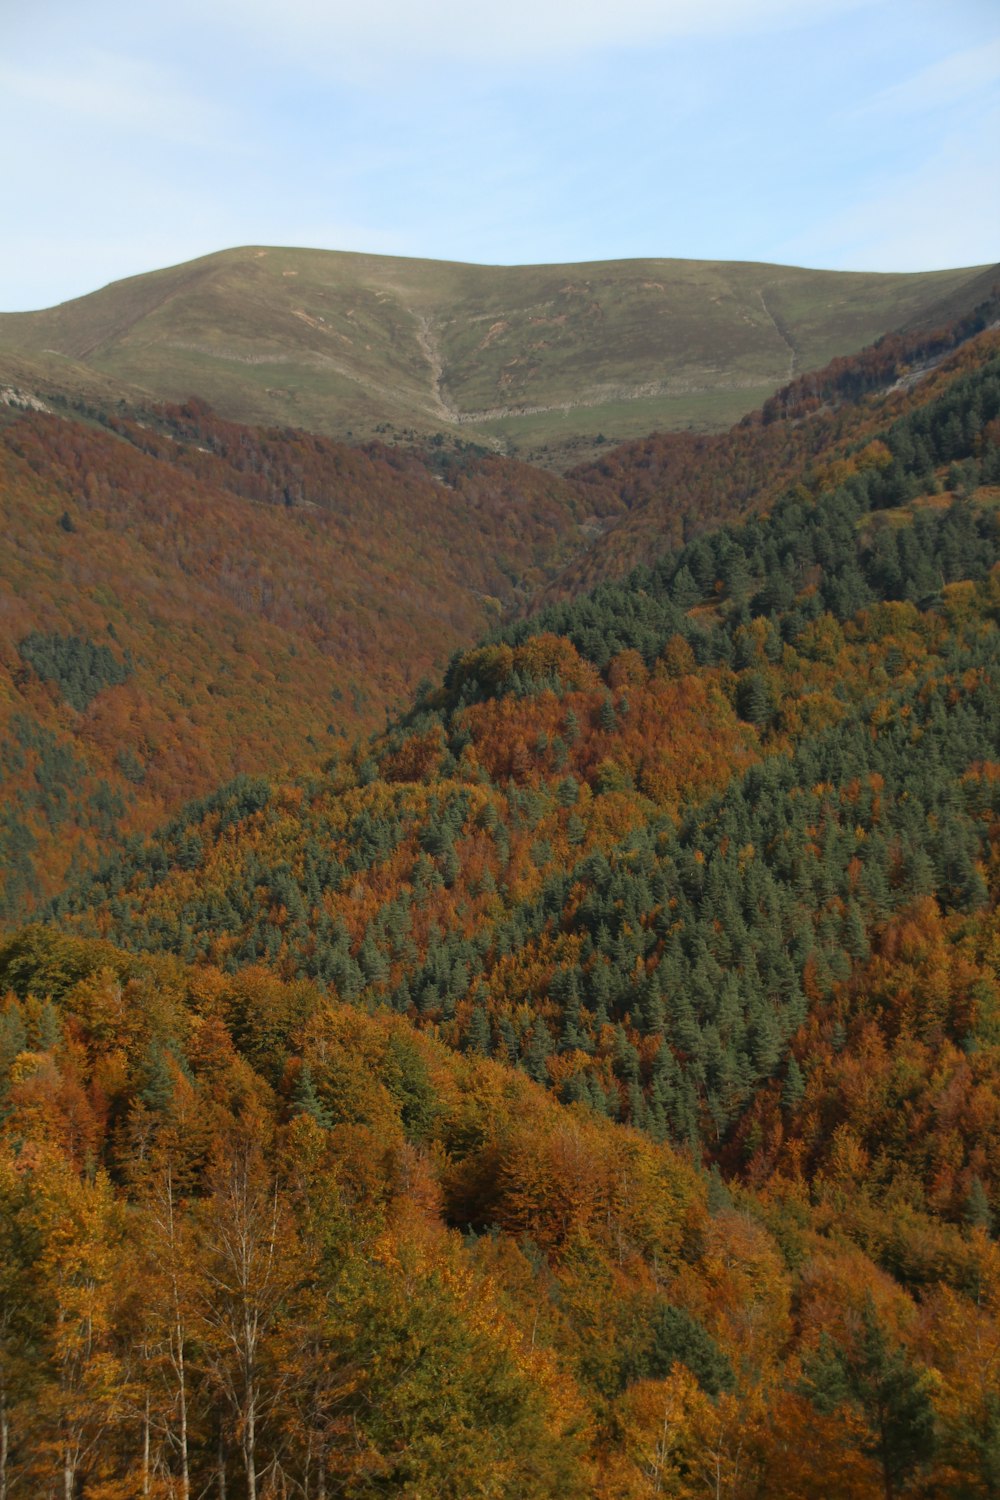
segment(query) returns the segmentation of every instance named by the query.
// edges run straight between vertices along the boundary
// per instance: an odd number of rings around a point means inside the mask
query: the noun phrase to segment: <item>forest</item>
[[[104,412],[75,404],[41,413],[0,410],[0,515],[7,544],[0,559],[4,607],[0,622],[0,919],[23,920],[119,836],[152,830],[180,805],[208,793],[236,772],[291,774],[384,721],[387,706],[407,703],[420,681],[558,568],[622,504],[526,466],[469,449],[416,455],[374,445],[362,450],[292,430],[263,431],[223,422],[196,399],[180,407]]]
[[[119,780],[81,804],[67,725],[133,688],[150,661],[135,636],[49,615],[16,637],[17,682],[55,715],[12,717],[2,748],[5,788],[33,785],[40,811],[7,826],[10,892],[0,969],[0,1499],[322,1500],[328,1497],[811,1500],[973,1499],[1000,1494],[1000,560],[1000,336],[986,318],[837,364],[722,439],[673,437],[610,454],[603,475],[575,473],[551,499],[605,525],[588,553],[525,531],[534,588],[424,676],[382,726],[302,741],[298,752],[131,814],[117,787],[142,788],[143,765],[118,756]],[[106,507],[165,464],[207,496],[281,516],[329,505],[331,467],[349,460],[328,440],[249,432],[192,403],[75,428],[125,466]],[[356,456],[455,497],[515,482],[497,459],[368,451]],[[30,885],[42,819],[77,827],[88,856]],[[4,431],[39,483],[53,483],[44,417],[29,415]],[[50,499],[57,544],[79,524],[62,491]],[[305,607],[278,589],[274,616]]]

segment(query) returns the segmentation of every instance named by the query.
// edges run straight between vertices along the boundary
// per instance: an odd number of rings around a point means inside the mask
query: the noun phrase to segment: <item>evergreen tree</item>
[[[708,1207],[710,1213],[715,1214],[731,1210],[733,1206],[731,1194],[722,1177],[717,1165],[713,1163],[709,1172],[708,1185]]]
[[[547,1061],[552,1051],[552,1043],[548,1028],[539,1016],[533,1025],[528,1044],[523,1055],[523,1065],[529,1077],[535,1082],[546,1085],[550,1082]]]
[[[799,1064],[794,1055],[790,1055],[788,1061],[782,1093],[782,1104],[784,1109],[789,1112],[793,1112],[801,1102],[805,1093],[805,1080]]]
[[[773,711],[772,695],[767,680],[760,672],[752,671],[747,673],[742,677],[737,690],[737,708],[741,718],[758,727],[763,727],[768,723]]]
[[[909,1479],[932,1458],[935,1446],[934,1412],[926,1374],[915,1367],[902,1347],[890,1345],[879,1322],[870,1294],[862,1313],[862,1328],[853,1345],[838,1344],[825,1335],[815,1356],[805,1368],[804,1390],[820,1411],[831,1412],[844,1405],[855,1407],[865,1423],[868,1435],[864,1445],[880,1467],[886,1500],[893,1500],[906,1489]]]
[[[567,820],[566,829],[567,842],[572,846],[576,847],[585,842],[586,834],[586,829],[583,821],[577,813],[571,812]]]
[[[162,1113],[169,1108],[173,1095],[173,1081],[163,1049],[159,1044],[152,1044],[148,1050],[144,1070],[145,1077],[143,1086],[140,1092],[140,1098],[153,1112]]]
[[[700,1387],[710,1396],[715,1397],[735,1387],[735,1375],[730,1361],[703,1325],[686,1310],[661,1301],[655,1308],[649,1321],[646,1340],[641,1348],[633,1353],[623,1366],[622,1377],[625,1384],[638,1379],[666,1379],[675,1364],[684,1365],[696,1378]]]
[[[992,1230],[993,1216],[985,1189],[980,1177],[977,1175],[973,1177],[971,1186],[965,1202],[965,1220],[970,1227],[984,1229],[988,1235]]]
[[[490,1026],[486,1008],[483,1004],[476,1004],[473,1008],[466,1037],[466,1050],[476,1052],[484,1056],[492,1056],[492,1039]]]
[[[295,1113],[307,1115],[325,1129],[331,1128],[334,1122],[330,1112],[317,1093],[311,1067],[307,1062],[303,1062],[296,1083],[292,1101]]]

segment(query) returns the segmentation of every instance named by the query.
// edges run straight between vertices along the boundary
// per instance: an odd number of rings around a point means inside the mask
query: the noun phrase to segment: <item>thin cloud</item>
[[[812,0],[804,11],[800,0],[621,0],[611,7],[606,0],[509,0],[504,6],[475,6],[464,0],[428,0],[417,6],[410,0],[371,0],[361,5],[315,0],[221,0],[215,11],[228,10],[246,38],[248,32],[266,36],[270,46],[308,47],[314,62],[371,65],[374,59],[459,58],[487,65],[542,61],[547,58],[659,44],[677,38],[711,38],[799,27],[875,4],[878,0]]]
[[[1000,83],[1000,37],[988,44],[958,52],[923,70],[912,77],[883,90],[857,112],[858,116],[878,112],[897,114],[962,103]]]
[[[956,136],[949,138],[914,171],[881,182],[876,190],[843,212],[813,226],[808,234],[785,242],[776,251],[780,259],[813,264],[820,262],[832,268],[875,271],[913,271],[996,263],[1000,254],[1000,201],[990,187],[996,181],[996,154],[992,143],[1000,138],[1000,112],[998,108],[981,119],[982,135],[977,144]]]
[[[15,101],[52,111],[82,123],[142,133],[176,144],[199,146],[218,144],[227,135],[228,117],[218,106],[189,92],[151,63],[92,48],[63,66],[0,65],[0,92],[10,104]]]

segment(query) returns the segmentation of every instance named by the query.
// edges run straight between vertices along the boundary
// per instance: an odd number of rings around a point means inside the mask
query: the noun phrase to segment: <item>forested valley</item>
[[[218,713],[220,667],[188,708],[212,755],[188,766],[180,724],[146,683],[177,626],[86,594],[79,622],[15,602],[4,755],[6,931],[0,949],[0,1495],[88,1500],[319,1497],[865,1500],[995,1497],[1000,1486],[1000,662],[1000,340],[990,309],[946,333],[887,344],[797,385],[723,439],[664,437],[559,480],[470,451],[362,450],[224,423],[199,403],[133,415],[17,416],[1,435],[21,495],[41,495],[59,549],[145,506],[154,555],[179,491],[220,534],[255,508],[276,551],[298,536],[301,587],[260,584],[231,667],[235,703]],[[439,627],[408,664],[402,614],[379,616],[380,660],[402,706],[377,726],[362,704],[326,730],[342,655],[335,623],[317,614],[334,470],[363,498],[373,470],[402,487],[384,566],[424,496],[426,524],[443,534],[479,503],[508,559],[475,576],[508,607]],[[227,780],[215,772],[255,725],[275,748]],[[174,728],[169,756],[127,734],[150,703]],[[217,602],[223,572],[208,546],[184,566]],[[78,793],[113,753],[134,805],[105,777],[81,810]],[[90,771],[38,774],[46,756],[83,756]],[[285,695],[259,674],[277,672],[267,632],[281,632]],[[179,702],[191,689],[168,654],[162,676]],[[452,556],[457,600],[473,566],[460,547]]]

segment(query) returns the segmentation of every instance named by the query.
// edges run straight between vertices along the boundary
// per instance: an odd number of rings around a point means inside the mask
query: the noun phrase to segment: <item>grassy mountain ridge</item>
[[[172,401],[199,394],[229,418],[256,423],[286,422],[339,436],[367,437],[388,426],[424,437],[442,431],[557,461],[577,445],[592,446],[597,435],[617,439],[665,428],[719,429],[753,408],[790,376],[860,347],[948,296],[960,299],[975,270],[893,275],[824,272],[754,264],[656,260],[531,267],[492,267],[320,251],[247,247],[127,280],[47,311],[0,315],[0,348],[16,355],[70,360],[67,376],[79,383],[81,366]]]

